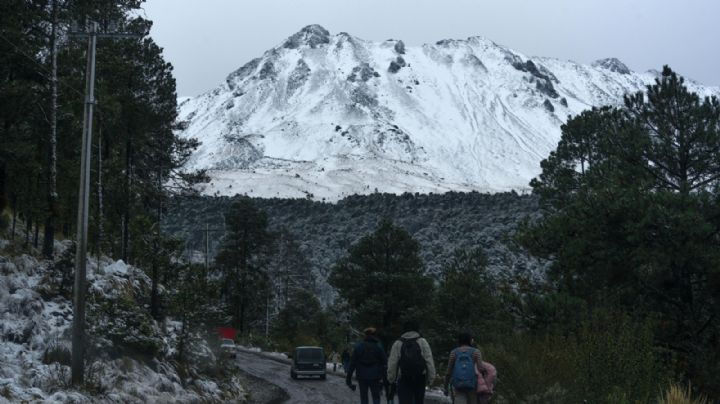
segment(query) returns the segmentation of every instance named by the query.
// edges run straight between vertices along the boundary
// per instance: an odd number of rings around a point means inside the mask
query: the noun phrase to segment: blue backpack
[[[477,386],[477,376],[475,372],[475,368],[473,358],[472,356],[475,351],[475,348],[470,348],[464,352],[459,349],[455,349],[455,361],[452,376],[452,384],[455,389],[460,390],[474,390]]]

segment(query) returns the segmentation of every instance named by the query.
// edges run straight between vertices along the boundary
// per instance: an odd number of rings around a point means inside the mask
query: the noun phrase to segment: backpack
[[[358,360],[359,364],[368,367],[377,364],[381,362],[381,358],[380,349],[377,343],[372,342],[368,341],[363,341],[361,346],[362,350]]]
[[[494,392],[494,387],[496,383],[497,375],[497,370],[492,364],[482,361],[482,369],[477,369],[477,387],[476,391],[479,395],[483,395],[487,397],[492,396]]]
[[[466,390],[475,390],[477,386],[478,378],[475,372],[476,368],[473,359],[474,348],[471,348],[463,352],[461,349],[454,349],[455,357],[455,361],[452,376],[452,384],[454,388],[461,391]]]
[[[426,361],[422,354],[422,351],[417,341],[418,338],[406,339],[402,339],[401,352],[399,362],[399,367],[402,375],[406,377],[418,377],[424,375],[426,368]]]

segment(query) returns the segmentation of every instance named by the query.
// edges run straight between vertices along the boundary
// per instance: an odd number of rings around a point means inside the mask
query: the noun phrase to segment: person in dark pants
[[[342,353],[341,356],[343,370],[347,375],[349,367],[350,359],[351,358],[349,350],[345,348]]]
[[[364,330],[365,337],[362,341],[355,345],[350,361],[346,378],[346,384],[353,389],[352,380],[354,372],[357,378],[360,390],[361,404],[368,404],[368,389],[374,404],[380,404],[380,395],[383,381],[387,367],[387,357],[378,338],[375,336],[376,330],[371,327]]]
[[[396,383],[399,404],[424,404],[425,387],[435,379],[436,373],[431,350],[427,341],[420,336],[418,322],[410,321],[403,326],[404,333],[392,346],[390,353],[388,364],[387,379],[392,383]]]

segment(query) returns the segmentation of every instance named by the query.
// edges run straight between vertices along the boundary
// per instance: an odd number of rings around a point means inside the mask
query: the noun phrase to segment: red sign
[[[234,340],[236,335],[236,331],[234,328],[230,327],[218,327],[216,330],[221,338],[225,338]]]

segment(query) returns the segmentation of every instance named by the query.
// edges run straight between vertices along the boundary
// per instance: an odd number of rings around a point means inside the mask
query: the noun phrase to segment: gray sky
[[[707,85],[720,86],[720,0],[384,0],[148,0],[144,7],[148,18],[155,21],[151,36],[164,48],[165,58],[174,64],[179,96],[197,95],[216,86],[232,71],[309,24],[321,24],[333,34],[344,31],[367,40],[401,39],[408,45],[419,45],[449,38],[462,39],[478,34],[530,56],[547,56],[587,63],[606,57],[617,57],[634,70],[660,69],[664,63],[687,77]]]

